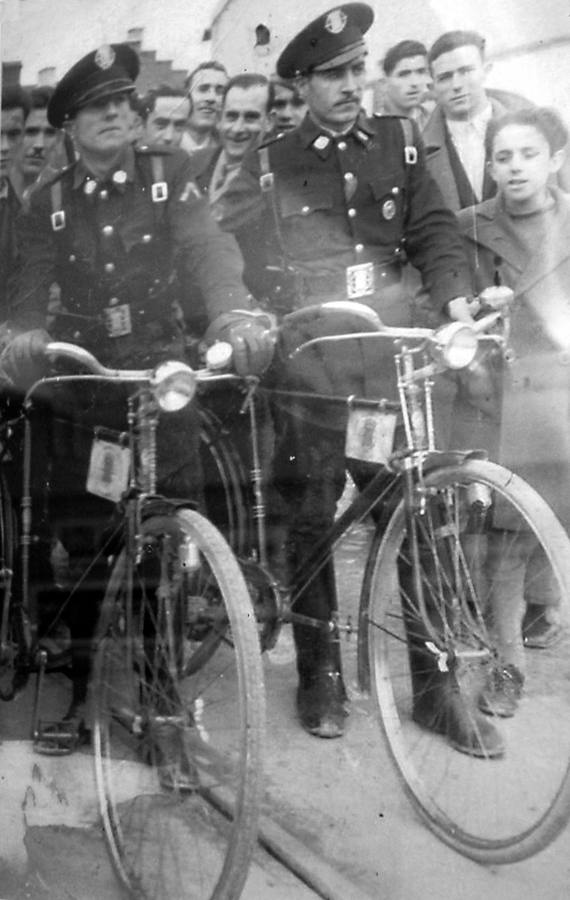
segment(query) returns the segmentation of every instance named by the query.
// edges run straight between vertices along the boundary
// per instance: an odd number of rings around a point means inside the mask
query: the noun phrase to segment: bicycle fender
[[[429,454],[425,459],[423,465],[423,471],[428,472],[436,468],[459,465],[473,459],[482,460],[488,459],[488,452],[482,449],[476,449],[474,450],[461,450],[437,451]]]

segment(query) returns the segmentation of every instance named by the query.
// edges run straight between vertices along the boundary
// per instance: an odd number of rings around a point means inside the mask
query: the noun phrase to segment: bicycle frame
[[[396,412],[400,415],[405,437],[405,445],[393,452],[387,467],[381,467],[364,489],[360,491],[293,573],[288,586],[278,585],[281,599],[280,621],[310,625],[328,632],[353,631],[352,623],[342,625],[337,618],[325,622],[295,612],[295,603],[332,556],[336,547],[351,527],[360,523],[376,508],[389,503],[390,498],[404,496],[411,524],[415,513],[425,502],[423,474],[443,459],[456,461],[469,458],[474,454],[458,451],[452,454],[437,450],[436,445],[432,396],[435,376],[448,368],[428,353],[430,345],[437,345],[433,329],[384,327],[382,331],[321,336],[305,342],[294,351],[292,357],[299,355],[308,348],[330,343],[335,344],[357,340],[368,341],[389,340],[396,345],[395,361],[399,401],[323,395],[307,392],[260,388],[264,392],[281,400],[319,400],[347,407],[354,406],[376,410]],[[251,458],[250,477],[254,502],[252,511],[256,526],[256,546],[252,548],[252,556],[264,568],[270,568],[266,544],[266,514],[255,407],[256,379],[249,379],[243,409],[249,411],[251,436]],[[501,314],[494,312],[477,323],[476,330],[482,332],[499,320]],[[499,335],[481,335],[478,340],[489,340],[503,347],[504,339]],[[415,586],[420,605],[425,606],[422,583],[418,580]],[[410,532],[415,535],[412,557],[418,559],[417,533],[414,524]],[[413,569],[415,578],[420,566],[414,565]]]

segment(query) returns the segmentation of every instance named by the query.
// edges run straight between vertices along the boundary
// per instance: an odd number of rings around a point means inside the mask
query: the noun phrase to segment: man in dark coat
[[[8,285],[17,263],[17,253],[15,227],[16,219],[20,209],[20,199],[9,176],[15,159],[19,154],[23,145],[25,120],[30,109],[30,98],[20,86],[2,85],[1,114],[0,177],[0,323],[9,317]]]
[[[355,300],[353,328],[359,331],[357,310],[364,304],[388,324],[408,324],[410,309],[401,281],[403,263],[408,258],[420,271],[435,308],[458,318],[468,310],[469,276],[452,212],[446,209],[437,187],[427,172],[417,128],[407,121],[394,117],[368,118],[361,113],[366,53],[364,34],[374,19],[371,7],[361,3],[348,3],[324,13],[302,30],[287,46],[277,62],[277,74],[295,80],[310,112],[301,125],[251,154],[213,211],[224,228],[235,230],[245,255],[248,287],[276,313],[299,309],[330,300]],[[317,413],[315,403],[309,409],[277,410],[276,484],[289,509],[289,539],[294,563],[304,559],[332,522],[345,479],[344,436],[345,414],[337,422]],[[319,737],[336,737],[343,733],[346,702],[335,635],[299,622],[294,624],[299,680],[297,703],[302,726]],[[296,605],[295,612],[322,621],[334,619],[337,604],[332,563],[319,572]],[[388,375],[393,369],[392,353],[379,362],[376,346],[357,375],[360,396],[369,388],[377,397],[378,363],[382,369],[382,396],[389,392]],[[469,752],[478,739],[458,714],[448,732],[451,742]],[[497,741],[493,727],[481,722],[483,739],[490,745]],[[417,718],[425,723],[430,717],[418,701]]]
[[[497,187],[485,169],[484,139],[488,121],[512,110],[530,106],[530,102],[517,94],[485,88],[489,66],[485,59],[485,39],[475,32],[455,31],[442,34],[429,50],[428,59],[433,80],[433,90],[437,103],[422,132],[426,152],[428,169],[438,184],[445,202],[454,212],[494,196]]]

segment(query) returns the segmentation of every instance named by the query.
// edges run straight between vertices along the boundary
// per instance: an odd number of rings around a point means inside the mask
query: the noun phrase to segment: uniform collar
[[[321,158],[327,158],[333,145],[337,141],[351,137],[355,138],[363,147],[368,145],[374,133],[367,121],[365,114],[361,112],[352,127],[345,133],[341,135],[331,133],[319,126],[308,113],[299,127],[299,133],[302,144],[306,150],[310,145]]]
[[[124,193],[127,183],[134,181],[135,167],[135,154],[133,148],[129,144],[124,150],[115,164],[102,182],[95,178],[80,157],[75,166],[73,174],[73,190],[77,189],[83,186],[86,181],[90,180],[94,180],[101,184],[112,184],[120,193]]]
[[[9,179],[6,177],[2,177],[0,180],[0,200],[4,200],[8,198],[9,194]]]

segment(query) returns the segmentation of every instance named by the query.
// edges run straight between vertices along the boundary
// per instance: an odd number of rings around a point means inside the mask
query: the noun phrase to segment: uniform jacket
[[[301,304],[318,302],[314,296],[344,294],[346,267],[370,261],[379,266],[398,265],[407,258],[421,273],[425,287],[430,291],[432,302],[439,309],[451,298],[469,292],[469,278],[454,218],[445,207],[438,188],[426,170],[421,141],[415,125],[413,145],[417,152],[417,162],[409,165],[405,159],[405,139],[401,121],[396,117],[361,117],[348,134],[332,139],[308,115],[299,128],[285,133],[245,159],[239,176],[229,186],[215,212],[223,228],[236,232],[248,264],[261,275],[265,265],[278,266],[283,259],[309,281],[321,278],[325,290],[312,292]],[[262,172],[262,157],[266,151],[274,189],[262,191],[260,181],[266,189],[272,180]],[[273,201],[282,239],[277,240]]]
[[[297,309],[347,297],[347,268],[362,263],[374,263],[377,290],[360,301],[375,310],[386,325],[410,325],[411,303],[399,279],[406,258],[420,271],[435,307],[442,308],[449,299],[470,292],[470,278],[455,218],[444,205],[436,184],[426,171],[421,141],[414,125],[406,162],[406,141],[402,121],[396,117],[360,117],[348,134],[332,138],[307,116],[299,128],[287,132],[245,159],[239,176],[231,182],[215,210],[223,227],[236,232],[246,260],[246,282],[256,297],[263,298],[272,273],[288,267],[293,272],[292,298],[292,307]],[[329,395],[396,398],[395,371],[391,342],[363,342],[317,350],[316,355],[303,353],[277,373],[277,380],[297,389]],[[320,408],[327,426],[344,427],[344,414]],[[327,333],[328,322],[320,317],[307,325],[307,334]],[[277,290],[269,300],[272,310],[279,310]],[[318,408],[313,406],[307,415],[314,420]],[[347,331],[367,330],[357,323]],[[269,163],[265,172],[264,155]]]
[[[0,183],[0,323],[8,318],[10,312],[9,303],[9,281],[15,270],[17,261],[16,230],[15,226],[17,217],[20,210],[20,202],[8,178]]]
[[[172,280],[177,275],[176,298],[188,318],[193,315],[193,298],[188,287],[194,280],[200,287],[209,319],[248,302],[241,280],[243,264],[234,239],[218,229],[191,176],[188,159],[185,153],[161,148],[134,150],[130,147],[104,183],[95,182],[79,159],[31,197],[29,212],[21,217],[20,232],[23,266],[14,300],[16,325],[26,328],[44,324],[49,286],[55,281],[61,288],[62,301],[68,316],[61,317],[77,340],[76,329],[85,343],[106,339],[106,311],[115,305],[130,304],[132,323],[132,341],[136,344],[142,329],[155,322],[161,325],[168,320],[172,309]],[[110,339],[116,348],[123,338]]]
[[[491,365],[491,378],[475,384],[473,400],[480,412],[471,414],[459,429],[464,434],[454,442],[468,446],[485,446],[493,458],[517,472],[540,491],[566,524],[570,523],[570,198],[558,189],[552,188],[556,203],[554,225],[545,241],[524,262],[514,243],[500,199],[494,198],[472,209],[463,210],[459,215],[477,291],[498,281],[515,289],[515,299],[511,317],[511,343],[514,359],[507,366]]]
[[[425,146],[428,169],[440,188],[445,204],[455,212],[477,202],[472,190],[470,183],[452,143],[441,106],[437,104],[423,130],[422,136]],[[518,95],[503,91],[488,90],[487,94],[492,106],[493,117],[498,117],[510,111],[530,106],[529,102]],[[487,173],[483,185],[483,201],[495,195],[495,184]]]

